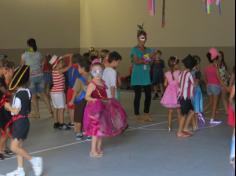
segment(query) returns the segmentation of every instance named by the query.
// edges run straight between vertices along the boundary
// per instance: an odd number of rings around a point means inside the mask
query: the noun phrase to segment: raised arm
[[[63,56],[62,55],[62,59],[64,59],[68,58],[69,60],[69,64],[65,67],[64,68],[59,70],[59,72],[64,73],[69,70],[69,69],[72,65],[72,60],[73,54],[67,54]]]

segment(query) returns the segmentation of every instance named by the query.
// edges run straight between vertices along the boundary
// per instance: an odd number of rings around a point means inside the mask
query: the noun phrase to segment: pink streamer
[[[148,0],[148,9],[150,16],[155,16],[156,12],[156,4],[155,0]]]

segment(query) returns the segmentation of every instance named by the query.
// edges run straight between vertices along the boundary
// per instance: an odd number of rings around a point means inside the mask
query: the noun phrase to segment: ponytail
[[[29,47],[33,49],[34,53],[35,52],[39,49],[37,47],[36,40],[32,38],[28,40],[27,43]]]

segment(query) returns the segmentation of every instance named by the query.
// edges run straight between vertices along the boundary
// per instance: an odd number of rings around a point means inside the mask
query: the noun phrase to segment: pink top
[[[168,81],[168,84],[177,83],[178,83],[178,80],[180,75],[180,71],[178,70],[177,70],[172,73],[169,71],[165,73],[165,76]]]
[[[211,65],[205,68],[205,75],[207,83],[207,84],[220,85],[220,82],[217,75],[217,70],[216,66],[212,65]]]

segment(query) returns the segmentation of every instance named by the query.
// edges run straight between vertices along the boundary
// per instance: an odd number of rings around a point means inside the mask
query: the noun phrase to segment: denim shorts
[[[30,80],[30,87],[29,87],[32,94],[35,95],[33,94],[43,93],[44,91],[44,81],[43,76],[39,76],[35,77],[31,77]]]
[[[208,85],[207,86],[207,94],[210,96],[219,96],[221,92],[221,86],[220,85],[216,85],[210,84]]]

